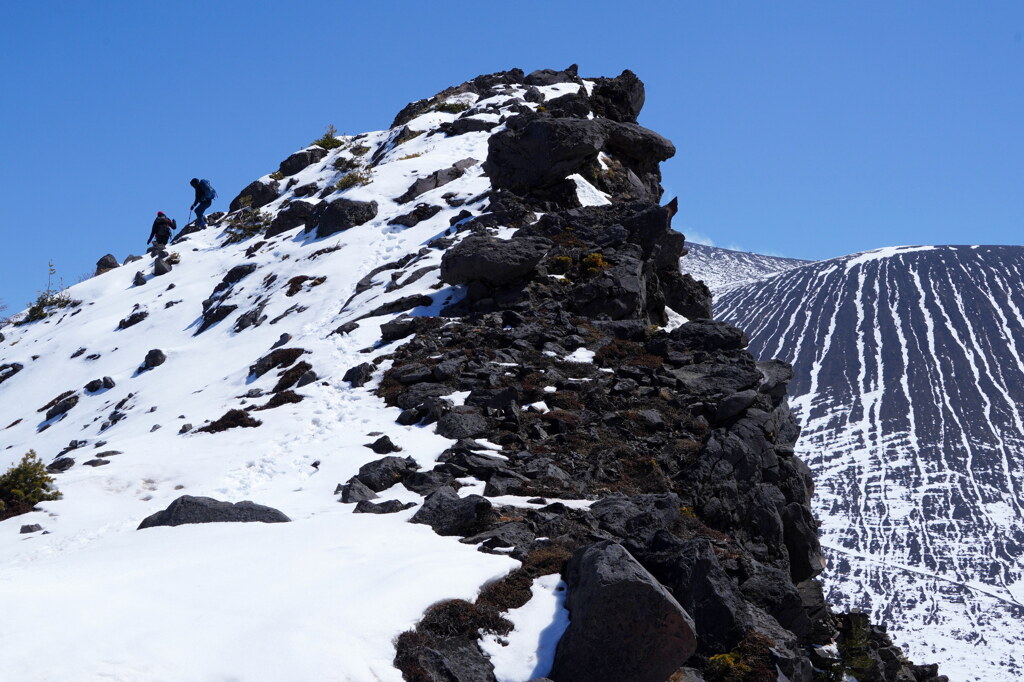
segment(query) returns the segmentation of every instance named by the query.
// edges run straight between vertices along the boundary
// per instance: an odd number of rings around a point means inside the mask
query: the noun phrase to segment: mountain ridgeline
[[[629,70],[614,78],[581,78],[573,68],[485,75],[404,107],[388,130],[351,137],[326,136],[242,190],[206,229],[185,228],[168,251],[138,265],[107,259],[95,278],[69,290],[66,305],[17,319],[0,342],[3,453],[36,449],[58,478],[63,497],[29,514],[49,531],[14,543],[12,519],[1,523],[4,553],[12,558],[0,596],[22,628],[0,624],[0,634],[19,654],[4,662],[19,678],[100,673],[179,679],[403,679],[411,681],[829,681],[940,682],[936,665],[913,665],[866,615],[833,613],[818,578],[825,564],[811,507],[812,475],[795,451],[799,429],[786,397],[790,366],[750,355],[745,331],[711,318],[710,290],[678,268],[685,238],[670,228],[677,202],[662,203],[659,164],[676,153],[670,141],[636,123],[644,100],[644,84]],[[69,643],[90,639],[71,614],[92,606],[112,639],[43,656],[44,639],[24,625],[40,612],[61,618]],[[124,598],[100,610],[86,593],[41,591],[39,580],[73,571],[115,573],[128,556],[134,564],[111,589]],[[174,568],[159,589],[183,577],[183,593],[140,622],[125,604],[153,589],[140,565],[163,555]],[[241,612],[237,629],[258,640],[243,647],[224,617]],[[253,612],[236,579],[258,591],[261,608]],[[187,647],[204,655],[166,657]]]

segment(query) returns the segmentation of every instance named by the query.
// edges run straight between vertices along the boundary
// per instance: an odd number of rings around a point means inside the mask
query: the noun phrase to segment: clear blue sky
[[[1024,208],[1024,2],[706,2],[702,0],[551,2],[274,2],[87,2],[6,2],[0,27],[0,135],[4,158],[0,174],[0,297],[14,312],[46,285],[46,263],[51,258],[67,284],[79,279],[104,254],[140,253],[157,209],[184,221],[192,196],[189,177],[210,177],[221,196],[213,209],[223,208],[239,189],[318,136],[329,122],[347,134],[385,128],[404,104],[481,73],[518,67],[528,70],[579,63],[581,75],[614,75],[629,67],[646,82],[648,97],[640,122],[674,141],[679,154],[664,166],[666,193],[682,199],[675,226],[723,245],[814,260],[892,244],[957,243],[1021,244]]]

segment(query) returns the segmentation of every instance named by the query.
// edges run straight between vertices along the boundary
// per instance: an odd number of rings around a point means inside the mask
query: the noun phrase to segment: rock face
[[[206,497],[195,497],[186,495],[178,498],[165,509],[148,517],[141,522],[138,529],[142,529],[157,526],[175,526],[189,524],[220,522],[253,522],[274,523],[291,521],[288,517],[278,510],[248,501],[233,503],[225,502]]]
[[[623,160],[622,186],[617,188],[602,182],[606,187],[621,190],[615,193],[630,195],[634,198],[657,201],[661,196],[659,163],[672,157],[675,152],[674,146],[658,134],[634,124],[617,122],[606,119],[562,118],[526,114],[510,119],[505,130],[490,137],[488,157],[483,167],[496,189],[507,189],[522,195],[541,194],[559,184],[570,174],[578,173],[593,176],[598,154],[604,150]]]
[[[586,682],[599,679],[662,682],[683,665],[696,649],[697,643],[692,620],[672,595],[619,544],[605,541],[579,550],[568,563],[565,573],[568,590],[566,606],[570,614],[570,624],[559,642],[551,677],[559,682]]]
[[[532,567],[540,556],[571,556],[546,567],[566,577],[570,618],[550,678],[556,682],[587,680],[741,679],[815,681],[815,669],[838,680],[857,663],[859,635],[828,609],[816,578],[824,566],[810,505],[811,471],[792,453],[799,429],[785,397],[790,368],[783,363],[758,364],[746,348],[750,337],[740,329],[713,319],[710,291],[678,269],[685,238],[670,227],[677,202],[661,205],[659,162],[675,153],[670,142],[634,123],[643,101],[643,85],[629,72],[549,101],[537,87],[525,100],[543,103],[546,111],[520,110],[491,138],[483,168],[493,185],[484,211],[451,221],[456,233],[469,233],[442,257],[441,281],[462,287],[465,295],[442,311],[444,318],[419,317],[415,325],[397,321],[389,338],[401,339],[376,391],[400,412],[397,423],[429,425],[453,442],[430,471],[409,472],[402,484],[428,495],[411,520],[489,551],[502,551]],[[429,612],[417,629],[398,639],[396,662],[410,680],[491,679],[465,639],[437,637]],[[899,661],[870,679],[887,682],[936,678],[933,671]],[[581,206],[574,172],[611,199],[608,205]],[[519,607],[501,598],[502,588],[484,588],[474,609]],[[576,71],[531,73],[526,83],[576,82]],[[452,486],[472,477],[484,482],[484,495],[460,496]],[[502,507],[493,499],[504,494],[526,497],[545,507]],[[892,642],[873,630],[872,651],[888,657]],[[667,332],[668,308],[691,320]],[[571,508],[558,498],[594,500],[588,509]],[[478,677],[459,678],[456,664],[468,664]],[[835,644],[840,653],[827,661],[819,654]],[[445,398],[459,391],[467,396],[460,406]],[[479,444],[483,441],[503,447],[498,454]],[[483,96],[475,80],[465,87]]]

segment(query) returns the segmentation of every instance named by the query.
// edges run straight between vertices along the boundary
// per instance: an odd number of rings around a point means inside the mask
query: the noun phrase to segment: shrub
[[[339,180],[335,185],[335,189],[340,190],[344,190],[356,186],[361,186],[369,184],[373,178],[369,171],[361,170],[359,171],[353,171],[348,173]]]
[[[452,114],[456,114],[461,113],[469,109],[471,105],[464,102],[445,102],[435,106],[435,111]]]
[[[418,153],[409,154],[399,158],[399,160],[410,160],[422,156],[422,152],[418,152]]]
[[[227,225],[225,231],[227,238],[224,243],[226,245],[240,242],[262,233],[268,228],[271,222],[271,217],[265,212],[252,208],[251,203],[251,197],[247,196],[241,199],[242,208],[228,215],[226,221]]]
[[[592,253],[581,259],[581,266],[585,275],[593,276],[608,268],[609,264],[604,259],[601,253]]]
[[[331,124],[326,127],[324,134],[319,138],[314,140],[312,144],[320,146],[328,150],[342,147],[346,144],[344,141],[337,138],[336,136],[338,132],[333,124]]]
[[[270,174],[269,175],[270,178],[274,180],[281,180],[285,177],[283,173],[279,170],[280,171],[275,171]]]
[[[47,471],[33,449],[23,456],[18,465],[13,466],[0,477],[0,519],[9,518],[30,511],[38,502],[59,499],[61,495],[54,485],[54,479]]]
[[[48,277],[46,290],[38,292],[36,302],[30,302],[25,316],[14,324],[21,325],[47,318],[51,308],[58,308],[73,307],[81,303],[73,299],[63,288],[63,282],[59,277],[54,288],[56,272],[52,260],[48,264]]]
[[[353,155],[358,156],[362,156],[366,154],[370,149],[370,147],[363,145],[356,145],[349,150]]]

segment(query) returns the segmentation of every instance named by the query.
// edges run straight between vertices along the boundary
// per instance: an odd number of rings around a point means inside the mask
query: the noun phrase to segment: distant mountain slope
[[[829,549],[830,569],[826,582],[831,600],[845,607],[864,609],[888,624],[896,642],[910,645],[912,654],[939,658],[952,680],[1019,680],[1024,673],[1024,521],[1021,496],[1024,477],[1024,246],[940,246],[889,248],[807,265],[766,280],[727,291],[715,301],[716,314],[750,332],[752,352],[763,358],[779,357],[794,364],[793,405],[803,429],[796,448],[815,473],[823,545]]]
[[[753,281],[763,279],[784,271],[810,263],[809,261],[743,252],[688,242],[687,247],[689,254],[680,260],[681,271],[690,274],[696,279],[703,281],[716,297],[725,291]]]

